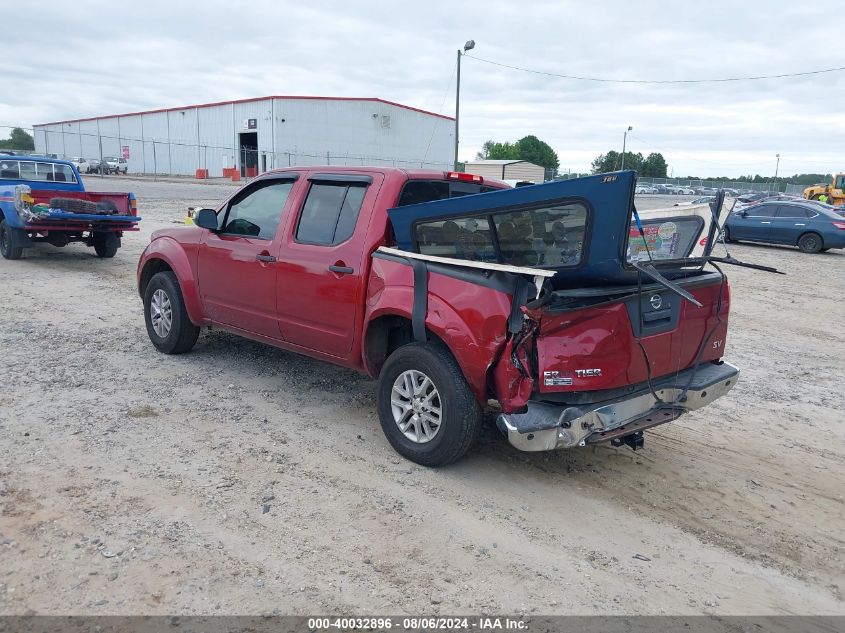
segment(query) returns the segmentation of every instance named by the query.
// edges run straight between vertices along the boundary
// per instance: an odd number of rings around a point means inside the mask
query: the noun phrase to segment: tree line
[[[18,127],[12,129],[9,139],[0,140],[0,149],[31,151],[35,149],[33,136],[28,133],[23,129]]]

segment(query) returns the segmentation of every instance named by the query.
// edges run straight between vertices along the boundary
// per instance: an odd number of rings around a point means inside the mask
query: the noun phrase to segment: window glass
[[[474,194],[492,191],[496,188],[480,184],[454,181],[432,180],[409,180],[403,187],[397,207]]]
[[[75,182],[75,177],[72,169],[70,166],[61,164],[54,164],[54,178],[56,182]]]
[[[760,205],[747,209],[747,215],[751,217],[775,217],[777,209],[777,205],[771,204],[765,205]]]
[[[20,176],[22,179],[33,180],[37,179],[35,168],[35,163],[30,161],[20,161]]]
[[[324,245],[336,245],[346,240],[353,234],[367,186],[342,183],[312,183],[301,212],[296,233],[296,240],[300,242]]]
[[[519,266],[548,266],[552,267],[575,266],[581,262],[584,245],[587,217],[587,208],[579,202],[536,209],[501,213],[492,216],[494,222],[503,263]]]
[[[286,200],[293,185],[293,181],[263,183],[259,189],[247,192],[244,197],[237,199],[230,205],[222,232],[229,234],[250,236],[262,239],[272,239],[275,235]]]
[[[804,208],[791,205],[780,205],[778,213],[778,218],[799,218],[804,219],[811,217],[812,213]]]
[[[476,261],[495,262],[519,266],[542,266],[557,267],[574,266],[580,263],[584,244],[587,215],[587,208],[579,202],[535,209],[505,212],[489,216],[457,218],[420,223],[415,228],[418,249],[420,253]]]
[[[627,262],[673,259],[679,259],[688,257],[692,250],[705,225],[704,221],[699,215],[674,218],[657,218],[642,221],[643,231],[642,236],[633,217],[630,225],[627,252]]]
[[[840,175],[836,177],[835,186],[835,188],[840,189],[845,189],[845,175]]]
[[[9,179],[17,179],[20,177],[19,164],[17,161],[5,161],[0,162],[0,178]]]
[[[430,255],[463,259],[474,261],[498,262],[488,218],[464,218],[434,221],[418,225],[416,231],[420,253]]]

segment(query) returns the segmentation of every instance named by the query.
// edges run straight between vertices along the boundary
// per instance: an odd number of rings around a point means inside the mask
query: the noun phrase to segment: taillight
[[[834,221],[833,224],[836,227],[841,230],[845,230],[845,222]]]
[[[481,183],[485,180],[481,176],[473,174],[461,172],[446,172],[446,178],[452,180],[477,183]]]
[[[131,196],[130,201],[130,215],[133,216],[137,216],[137,198]]]

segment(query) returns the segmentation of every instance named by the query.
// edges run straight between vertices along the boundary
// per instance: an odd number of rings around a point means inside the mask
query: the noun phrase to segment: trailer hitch
[[[620,447],[624,445],[628,446],[634,451],[644,448],[644,435],[642,429],[636,432],[622,437],[611,439],[611,445],[615,447]]]

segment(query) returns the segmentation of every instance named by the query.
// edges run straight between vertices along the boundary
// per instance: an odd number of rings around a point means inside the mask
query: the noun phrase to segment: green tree
[[[477,153],[477,159],[488,160],[520,160],[518,144],[507,142],[502,143],[489,140],[483,144],[481,151]]]
[[[0,148],[4,149],[21,150],[34,150],[35,148],[33,137],[20,127],[16,127],[11,130],[10,139],[0,140]]]
[[[541,166],[555,174],[559,166],[558,156],[550,146],[533,135],[528,135],[515,142],[496,142],[490,139],[484,143],[481,150],[477,154],[476,158],[482,160],[524,160]]]
[[[593,174],[615,171],[621,169],[622,165],[622,153],[612,150],[605,154],[599,155],[591,164]],[[632,169],[636,171],[641,171],[644,160],[642,154],[638,153],[626,152],[624,164],[625,169]]]
[[[661,153],[652,153],[642,162],[642,168],[639,172],[640,176],[664,178],[667,176],[667,163]]]
[[[542,166],[547,169],[556,172],[559,166],[559,160],[557,155],[550,146],[533,135],[527,135],[515,143],[518,150],[518,156],[520,160],[524,160]]]

